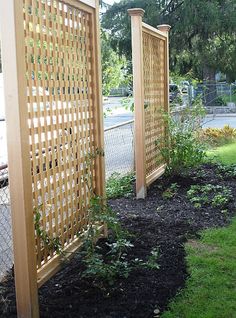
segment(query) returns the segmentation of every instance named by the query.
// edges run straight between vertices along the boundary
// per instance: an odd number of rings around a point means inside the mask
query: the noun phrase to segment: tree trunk
[[[217,102],[217,91],[215,77],[215,70],[207,66],[204,66],[203,73],[203,77],[204,91],[203,95],[205,103],[205,106],[216,106]]]

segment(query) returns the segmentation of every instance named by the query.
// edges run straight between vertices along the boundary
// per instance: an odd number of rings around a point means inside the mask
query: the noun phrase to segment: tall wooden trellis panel
[[[88,223],[88,211],[91,193],[104,195],[104,165],[102,153],[103,145],[103,128],[101,102],[101,71],[100,67],[98,15],[99,3],[95,0],[62,0],[11,0],[1,4],[2,29],[8,27],[9,39],[2,33],[8,133],[9,168],[12,203],[15,275],[19,317],[38,317],[37,288],[56,272],[60,265],[60,256],[41,239],[35,230],[35,217],[39,218],[37,223],[47,236],[60,244],[63,251],[69,255],[75,251],[80,244],[79,234],[85,231]]]
[[[162,162],[160,154],[155,143],[158,138],[165,136],[166,131],[163,116],[164,112],[169,112],[169,56],[168,33],[170,27],[167,25],[161,25],[156,29],[142,22],[142,18],[144,14],[144,10],[140,9],[130,9],[129,14],[131,15],[132,29],[133,73],[135,113],[135,138],[136,184],[137,198],[144,198],[146,195],[146,188],[160,176],[165,171],[165,166]]]

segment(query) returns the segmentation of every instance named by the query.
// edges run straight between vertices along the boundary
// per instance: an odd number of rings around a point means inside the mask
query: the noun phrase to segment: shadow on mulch
[[[45,318],[63,317],[70,318],[74,317],[87,318],[154,318],[154,309],[162,311],[166,309],[170,300],[178,293],[179,289],[183,288],[188,274],[186,266],[184,244],[188,239],[198,236],[198,231],[211,227],[224,226],[228,224],[236,210],[236,199],[229,202],[228,213],[222,213],[221,208],[212,208],[209,204],[199,208],[194,208],[185,195],[192,184],[210,184],[226,186],[231,189],[232,194],[236,194],[236,177],[226,176],[219,172],[217,166],[206,164],[186,178],[182,177],[167,179],[163,177],[153,184],[150,188],[146,199],[137,201],[134,197],[110,200],[109,205],[118,213],[124,227],[133,235],[131,240],[135,247],[130,250],[129,258],[147,259],[152,249],[158,246],[160,250],[159,264],[160,270],[153,270],[142,268],[133,270],[127,279],[118,279],[115,286],[102,289],[93,285],[92,282],[81,277],[81,262],[77,256],[39,290],[40,310],[40,317]],[[15,308],[13,277],[9,275],[7,279],[0,284],[0,316],[9,318],[16,317]],[[162,194],[171,183],[177,183],[180,187],[172,199],[163,199]]]

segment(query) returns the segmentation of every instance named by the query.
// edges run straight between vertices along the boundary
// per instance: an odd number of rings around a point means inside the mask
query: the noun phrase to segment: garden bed
[[[75,256],[71,262],[65,265],[64,269],[56,275],[40,289],[39,293],[41,317],[50,318],[58,317],[103,318],[147,318],[159,317],[159,311],[163,312],[167,307],[169,302],[185,284],[186,279],[188,275],[186,266],[184,244],[187,240],[198,237],[198,232],[203,229],[228,225],[236,209],[236,171],[232,171],[221,169],[217,166],[208,164],[193,172],[187,177],[175,177],[168,179],[163,177],[150,187],[146,200],[137,201],[134,197],[114,199],[109,201],[109,205],[118,212],[123,226],[132,234],[131,241],[135,246],[129,250],[128,258],[132,259],[136,258],[146,260],[152,249],[158,247],[160,255],[158,261],[160,268],[152,270],[144,267],[137,268],[131,272],[128,278],[119,278],[114,286],[95,284],[90,280],[82,278],[81,273],[83,266],[79,256]],[[10,274],[8,279],[0,285],[0,317],[16,317],[14,299],[14,287],[13,280]],[[213,206],[213,194],[216,185],[222,188],[217,189],[220,192],[227,187],[231,194],[228,198],[228,202]],[[199,192],[192,194],[188,192],[193,184],[201,187],[211,184],[212,190],[203,194]],[[208,200],[201,200],[201,196],[207,196]]]

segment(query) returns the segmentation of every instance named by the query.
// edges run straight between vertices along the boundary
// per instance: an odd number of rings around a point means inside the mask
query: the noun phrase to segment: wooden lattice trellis
[[[151,34],[144,28],[143,37],[144,66],[144,92],[145,114],[145,138],[146,160],[146,173],[148,177],[160,167],[157,159],[159,154],[155,144],[157,138],[165,133],[163,118],[163,112],[166,111],[165,88],[166,75],[165,64],[166,50],[165,41],[167,39],[160,37],[162,36],[157,37]]]
[[[164,172],[165,166],[161,161],[161,156],[155,144],[156,140],[165,134],[165,124],[163,118],[164,112],[169,112],[169,87],[168,36],[169,26],[163,25],[156,29],[142,22],[142,18],[144,13],[143,9],[130,9],[129,12],[132,18],[132,38],[133,60],[134,99],[135,101],[135,128],[136,176],[136,182],[137,198],[144,198],[146,195],[146,187],[158,178]]]
[[[104,195],[104,163],[101,154],[103,147],[103,113],[101,107],[101,75],[99,45],[99,0],[11,0],[1,4],[2,29],[7,27],[10,34],[9,39],[3,34],[3,55],[5,70],[6,102],[8,134],[9,168],[12,204],[16,287],[19,315],[26,317],[38,317],[37,288],[56,272],[60,264],[60,256],[41,239],[35,230],[35,214],[40,215],[40,226],[50,239],[56,239],[60,243],[62,250],[70,255],[80,244],[79,234],[86,230],[88,222],[88,213],[91,191],[100,195]]]
[[[93,166],[87,167],[86,160],[88,154],[93,154],[96,150],[95,137],[96,129],[94,121],[96,117],[95,108],[93,73],[93,59],[92,15],[78,6],[73,6],[57,1],[46,1],[24,0],[25,44],[27,80],[30,152],[32,168],[33,203],[36,209],[40,206],[42,217],[41,224],[50,237],[58,237],[64,249],[77,238],[80,231],[84,230],[87,222],[86,213],[88,207],[90,194],[85,179],[92,178],[95,189],[96,172]],[[37,265],[38,269],[45,265],[56,253],[51,250],[47,250],[41,240],[36,236],[37,254]]]

